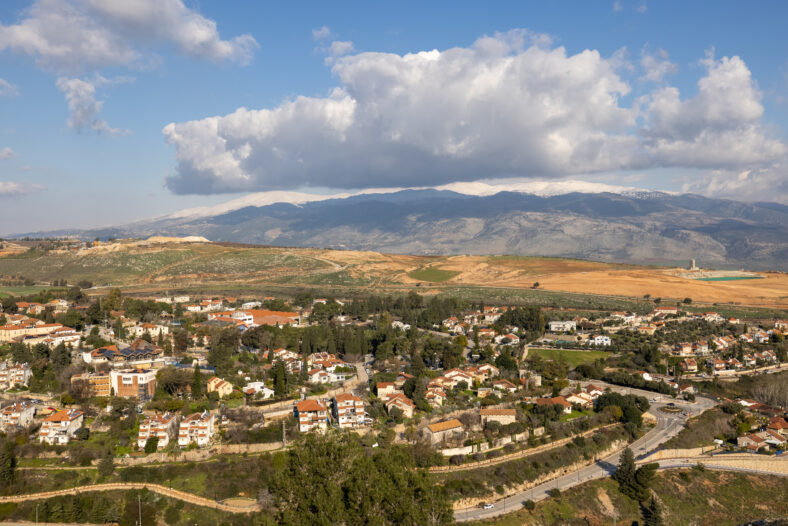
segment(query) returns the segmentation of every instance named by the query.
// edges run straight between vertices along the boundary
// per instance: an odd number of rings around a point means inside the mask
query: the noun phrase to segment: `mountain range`
[[[217,207],[186,210],[171,215],[115,227],[23,234],[34,236],[76,236],[84,239],[117,237],[178,236],[196,235],[219,241],[286,246],[365,250],[411,254],[501,254],[554,256],[646,264],[686,264],[692,258],[705,267],[788,270],[788,206],[775,203],[749,203],[704,197],[597,185],[574,191],[570,189],[530,192],[514,186],[515,191],[498,191],[498,187],[463,189],[404,189],[332,196],[315,196],[290,192],[255,194]]]

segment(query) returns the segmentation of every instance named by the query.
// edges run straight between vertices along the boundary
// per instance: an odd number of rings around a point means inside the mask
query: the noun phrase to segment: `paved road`
[[[583,468],[559,477],[538,486],[521,492],[496,502],[493,509],[468,508],[455,511],[455,519],[459,522],[486,519],[514,511],[523,507],[523,502],[527,500],[539,501],[547,497],[547,492],[556,488],[563,491],[587,481],[607,477],[614,472],[619,462],[621,452],[619,451]],[[641,457],[655,449],[661,444],[681,431],[688,416],[683,413],[665,413],[658,409],[672,402],[688,412],[690,416],[694,416],[714,406],[716,402],[699,396],[695,403],[684,403],[647,391],[610,385],[600,381],[594,381],[595,386],[608,387],[617,392],[635,394],[658,400],[651,403],[651,412],[657,419],[657,425],[642,437],[629,445],[636,457]]]

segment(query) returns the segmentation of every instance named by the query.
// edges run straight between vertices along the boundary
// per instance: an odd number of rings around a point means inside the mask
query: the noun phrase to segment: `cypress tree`
[[[622,453],[619,465],[613,477],[618,483],[621,492],[628,495],[630,490],[635,482],[635,466],[634,455],[630,448],[627,447]]]
[[[663,526],[664,524],[662,516],[662,509],[656,498],[652,496],[651,500],[647,506],[643,506],[642,511],[645,526]]]
[[[14,452],[14,443],[6,441],[0,448],[0,484],[4,487],[8,487],[14,484],[16,476],[16,458]]]
[[[194,373],[192,382],[191,387],[192,398],[195,399],[201,398],[202,394],[202,374],[199,365],[195,363],[194,369]]]

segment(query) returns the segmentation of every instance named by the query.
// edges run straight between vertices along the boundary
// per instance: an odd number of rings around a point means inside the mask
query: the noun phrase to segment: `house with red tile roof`
[[[308,432],[315,429],[325,431],[328,426],[328,410],[325,404],[316,400],[303,400],[294,404],[294,415],[299,425],[299,432]]]
[[[432,444],[437,444],[447,440],[463,438],[465,431],[463,425],[457,418],[435,423],[427,426],[424,432],[425,436],[429,439]]]
[[[76,433],[82,426],[84,418],[84,414],[78,410],[72,409],[56,411],[44,419],[38,434],[39,442],[45,442],[51,445],[65,445],[74,437]]]
[[[384,402],[387,412],[391,412],[393,408],[399,409],[405,418],[412,418],[416,406],[412,400],[401,393],[389,394]]]

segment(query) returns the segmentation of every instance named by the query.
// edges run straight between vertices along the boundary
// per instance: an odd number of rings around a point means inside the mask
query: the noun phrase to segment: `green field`
[[[458,275],[460,272],[454,271],[444,270],[432,267],[420,268],[409,273],[408,276],[414,279],[435,283],[439,283],[447,281]]]
[[[548,360],[556,360],[560,357],[563,357],[565,361],[573,367],[583,364],[591,363],[598,359],[608,357],[610,353],[603,351],[562,350],[556,349],[528,349],[528,357],[539,356]]]
[[[52,287],[46,286],[16,286],[12,287],[0,287],[0,297],[5,297],[12,296],[16,297],[35,294],[43,290],[48,289],[52,289]]]

